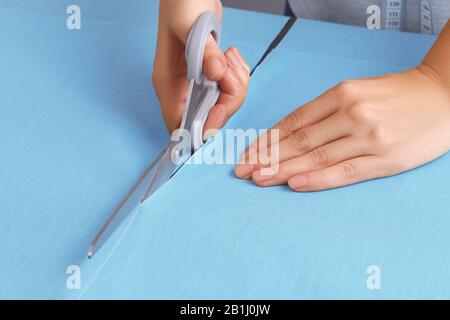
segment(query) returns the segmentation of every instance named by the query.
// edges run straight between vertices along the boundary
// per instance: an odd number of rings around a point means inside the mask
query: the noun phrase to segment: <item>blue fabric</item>
[[[156,41],[158,1],[141,1],[131,4],[127,1],[78,1],[82,11],[82,30],[70,31],[66,29],[66,6],[70,1],[0,1],[0,206],[0,298],[65,298],[71,294],[66,287],[66,268],[70,265],[79,265],[84,261],[89,243],[115,207],[126,194],[169,138],[159,112],[159,106],[151,84],[153,57]],[[253,67],[285,22],[286,18],[225,10],[223,48],[233,44],[238,45]]]
[[[129,222],[94,262],[82,265],[89,278],[88,287],[77,296],[85,299],[100,298],[287,299],[384,299],[449,298],[450,287],[448,231],[450,227],[448,187],[450,157],[447,155],[423,167],[397,176],[328,191],[303,194],[295,194],[286,187],[258,188],[248,181],[240,181],[233,177],[233,166],[219,165],[187,165],[161,190],[143,205],[133,221]],[[398,66],[358,60],[329,58],[280,49],[275,51],[255,74],[247,103],[228,128],[266,128],[297,106],[344,79],[402,71]],[[368,290],[366,283],[368,276],[366,270],[371,264],[381,268],[381,290]],[[201,198],[201,206],[189,205]],[[214,141],[208,147],[213,149]]]
[[[52,12],[8,8],[0,11],[0,89],[0,165],[0,298],[255,298],[450,298],[449,250],[450,204],[447,185],[450,177],[449,154],[412,172],[334,190],[304,194],[293,193],[285,187],[261,188],[234,178],[230,165],[187,165],[123,224],[93,260],[87,260],[86,252],[89,242],[167,139],[150,78],[156,31],[156,5],[152,2],[151,27],[128,24],[120,19],[112,21],[88,19],[79,32],[65,30],[65,16]],[[228,124],[228,128],[268,128],[292,110],[342,80],[401,71],[418,63],[433,41],[432,37],[383,32],[370,32],[363,29],[301,20],[282,43],[255,72],[245,105]],[[225,13],[224,46],[237,42],[253,66],[285,22],[285,18],[229,10]],[[66,287],[68,265],[81,266],[81,290],[70,291]],[[368,265],[378,265],[382,270],[381,290],[367,290]],[[214,139],[204,148],[211,148],[218,142]]]

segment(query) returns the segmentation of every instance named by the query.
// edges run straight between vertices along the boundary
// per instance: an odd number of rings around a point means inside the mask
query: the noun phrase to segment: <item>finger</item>
[[[226,53],[225,55],[228,63],[228,65],[234,72],[240,81],[240,82],[246,89],[248,86],[250,78],[250,74],[247,70],[245,66],[243,65],[235,52],[238,49],[230,48]]]
[[[249,83],[250,75],[245,65],[240,62],[244,61],[237,48],[231,48],[224,54],[227,61],[227,66],[231,69],[219,83],[221,87],[221,95],[219,98],[219,103],[210,110],[204,128],[204,138],[205,140],[212,136],[216,131],[224,126],[228,120],[237,110],[241,106],[243,101],[242,97],[245,97],[247,89]],[[239,53],[240,57],[236,54]]]
[[[161,105],[161,110],[167,129],[171,133],[178,128],[179,128],[181,121],[186,100],[186,97],[188,89],[188,80],[184,77],[177,77],[170,79],[166,79],[155,85],[156,92]]]
[[[274,143],[270,148],[272,154],[277,147],[278,149],[280,162],[302,155],[316,148],[346,136],[350,134],[352,129],[349,119],[342,114],[336,113],[328,118],[303,129],[298,130],[279,142],[279,144]]]
[[[299,175],[293,177],[288,180],[289,187],[295,191],[302,192],[316,191],[336,188],[372,179],[381,177],[386,175],[385,165],[379,157],[375,156],[365,156],[344,161],[328,168]]]
[[[240,57],[237,56],[236,52],[239,52],[236,48],[230,48],[225,54],[228,67],[232,70],[228,70],[229,73],[220,81],[221,89],[221,95],[219,98],[219,104],[213,107],[210,111],[204,127],[204,139],[206,140],[216,133],[218,129],[222,128],[228,120],[237,110],[243,103],[242,97],[245,97],[247,89],[249,83],[250,75],[245,65],[240,62],[245,61],[239,53]]]
[[[207,140],[215,134],[217,133],[218,129],[222,128],[226,124],[227,118],[227,114],[228,114],[226,105],[221,104],[217,104],[209,111],[207,119],[204,126],[203,135],[203,140]]]
[[[303,155],[280,163],[270,168],[262,168],[253,172],[252,178],[255,183],[260,186],[270,186],[282,184],[286,184],[290,177],[304,173],[326,168],[341,162],[366,155],[368,151],[368,146],[364,139],[350,137],[337,140],[313,150]]]
[[[206,77],[210,80],[214,81],[218,81],[223,78],[227,70],[227,62],[225,57],[217,43],[211,35],[210,35],[207,42],[204,55],[203,66],[203,71]]]
[[[227,108],[227,118],[230,118],[239,108],[243,103],[246,97],[247,89],[241,81],[239,76],[236,72],[236,68],[229,67],[225,75],[219,82],[219,86],[221,90],[221,93],[218,100],[218,104],[224,104]],[[231,64],[230,59],[230,49],[225,54],[227,60],[227,64]]]
[[[251,155],[264,147],[260,145],[259,140],[268,141],[267,148],[272,144],[270,138],[273,130],[278,130],[279,140],[282,140],[294,132],[307,127],[328,117],[337,111],[339,106],[337,96],[337,90],[334,88],[327,91],[315,99],[292,112],[286,117],[269,130],[253,143],[250,146],[245,152],[242,157],[244,159],[248,159]],[[277,143],[276,141],[272,143]]]
[[[231,66],[237,68],[242,76],[241,81],[244,85],[248,84],[248,83],[250,76],[250,67],[239,50],[235,47],[231,47],[228,51],[232,59],[231,60]]]
[[[165,77],[156,84],[155,87],[161,106],[162,114],[166,124],[167,128],[170,133],[179,128],[181,121],[185,104],[188,87],[188,83],[186,77],[186,66],[182,67],[180,63],[176,63],[176,67],[171,65],[167,70],[176,70],[178,74],[173,73],[171,77]],[[220,49],[211,36],[207,43],[207,46],[205,51],[204,66],[207,76],[211,79],[219,79],[224,77],[224,73],[227,69],[227,62],[224,55],[220,50]],[[180,56],[184,60],[184,55]]]
[[[250,73],[247,68],[248,68],[245,61],[243,58],[239,58],[237,52],[239,52],[237,48],[232,47],[226,51],[225,56],[227,61],[228,67],[232,69],[239,80],[241,85],[246,89],[247,89],[250,81]]]
[[[283,139],[294,132],[318,122],[328,117],[337,111],[338,107],[335,90],[332,89],[327,91],[320,96],[296,110],[292,112],[286,117],[274,126],[273,129],[280,129],[280,139]]]
[[[248,157],[240,164],[236,168],[236,176],[243,178],[248,178],[252,175],[254,171],[259,169],[267,165],[270,158],[271,165],[280,163],[307,153],[314,149],[350,134],[351,127],[348,119],[338,112],[331,116],[319,122],[293,133],[278,143],[272,141],[268,148],[259,148],[255,154],[253,149]],[[278,159],[273,159],[274,155],[278,155]]]

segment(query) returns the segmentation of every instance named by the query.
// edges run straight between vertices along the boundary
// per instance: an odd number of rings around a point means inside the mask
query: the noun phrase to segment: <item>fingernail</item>
[[[242,164],[237,166],[236,165],[235,172],[236,176],[240,177],[238,178],[246,179],[250,177],[255,167],[255,165],[249,164]]]
[[[305,187],[308,183],[309,182],[307,177],[306,176],[298,175],[300,176],[296,176],[290,179],[289,179],[288,183],[291,188],[295,190],[297,190]]]
[[[233,66],[236,67],[241,67],[241,63],[238,57],[234,51],[235,50],[230,50],[228,55],[228,59]]]
[[[234,83],[239,84],[240,82],[238,78],[235,74],[233,70],[231,68],[230,70],[229,68],[228,73],[233,82],[236,82]]]

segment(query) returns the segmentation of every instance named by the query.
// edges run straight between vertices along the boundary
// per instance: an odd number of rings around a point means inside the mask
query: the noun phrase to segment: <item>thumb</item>
[[[227,70],[227,64],[225,56],[222,52],[220,48],[214,38],[210,35],[207,42],[204,55],[203,66],[203,72],[206,77],[207,78],[212,81],[218,81],[222,79],[225,75]]]

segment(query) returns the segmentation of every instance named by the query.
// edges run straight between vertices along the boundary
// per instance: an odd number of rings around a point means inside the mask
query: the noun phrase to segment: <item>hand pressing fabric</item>
[[[206,11],[215,12],[222,20],[222,6],[220,0],[189,1],[165,0],[160,2],[160,9],[157,46],[152,79],[161,107],[162,114],[170,133],[179,128],[181,121],[188,90],[187,67],[184,55],[186,42],[191,28],[199,16]],[[207,43],[204,57],[203,70],[206,77],[211,80],[218,82],[221,90],[221,94],[217,103],[210,111],[204,129],[204,133],[209,129],[218,129],[224,126],[229,118],[238,110],[245,100],[250,77],[250,68],[237,48],[230,48],[223,54],[211,35]]]
[[[287,184],[295,191],[314,191],[335,188],[371,179],[394,175],[414,168],[433,160],[450,150],[450,21],[421,65],[404,73],[387,75],[375,78],[346,81],[333,88],[311,102],[294,111],[271,129],[279,129],[280,138],[278,142],[269,143],[265,152],[279,148],[279,165],[275,164],[272,169],[262,172],[263,164],[259,163],[253,164],[248,159],[261,159],[263,150],[258,148],[258,142],[253,143],[243,156],[243,164],[238,165],[235,170],[237,176],[244,179],[252,179],[258,186],[269,186]]]

